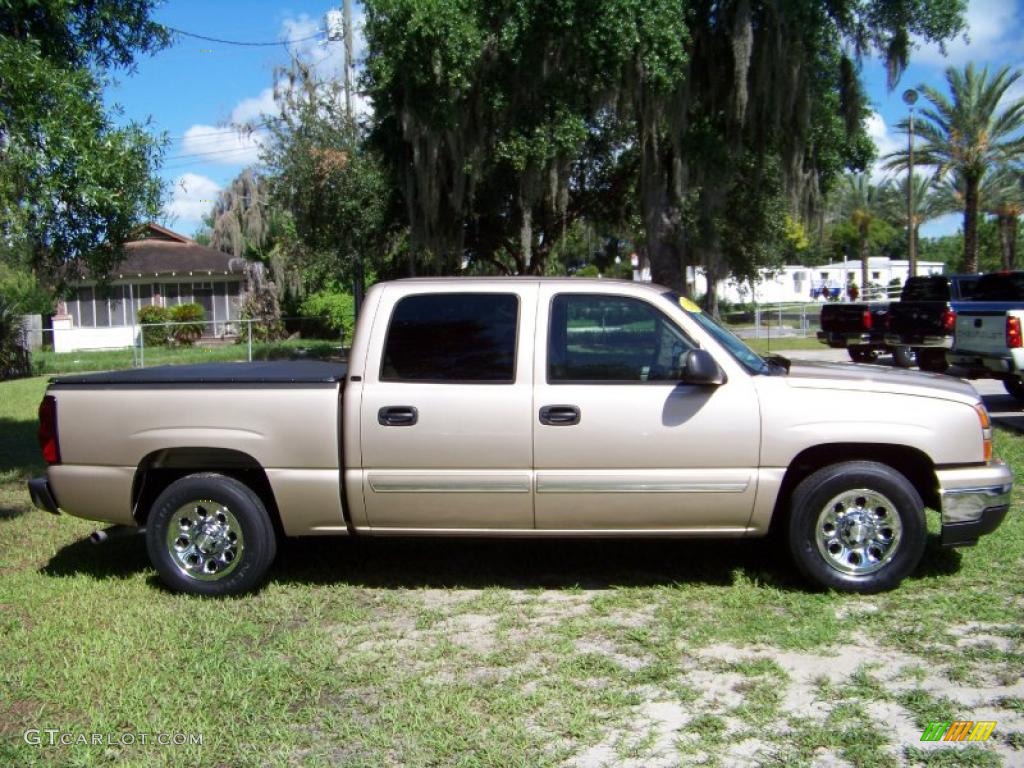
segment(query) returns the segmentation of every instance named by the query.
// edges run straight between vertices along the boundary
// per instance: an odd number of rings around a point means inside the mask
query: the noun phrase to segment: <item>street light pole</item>
[[[917,249],[913,193],[914,195],[914,177],[913,173],[914,165],[913,139],[914,135],[914,106],[918,97],[916,89],[907,89],[903,95],[903,100],[909,108],[908,135],[908,161],[907,184],[907,232],[908,254],[908,277],[917,276]]]

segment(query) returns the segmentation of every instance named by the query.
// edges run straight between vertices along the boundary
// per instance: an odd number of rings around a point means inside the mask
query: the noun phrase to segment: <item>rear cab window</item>
[[[515,368],[519,314],[519,298],[516,294],[451,292],[408,295],[399,300],[392,313],[382,356],[380,380],[390,382],[478,383],[511,384],[515,382]]]

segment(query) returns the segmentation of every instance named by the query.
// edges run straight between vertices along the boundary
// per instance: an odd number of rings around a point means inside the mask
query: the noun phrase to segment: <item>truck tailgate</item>
[[[968,310],[959,313],[956,320],[954,349],[958,352],[976,353],[993,355],[1006,351],[1006,321],[1007,315],[1005,311]]]

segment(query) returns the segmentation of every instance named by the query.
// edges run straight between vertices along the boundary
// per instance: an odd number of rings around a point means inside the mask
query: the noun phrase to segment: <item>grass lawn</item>
[[[314,540],[285,542],[267,587],[256,595],[216,602],[174,595],[159,588],[139,537],[113,539],[98,548],[84,539],[94,524],[32,510],[22,480],[41,470],[34,441],[34,413],[46,379],[0,383],[0,765],[270,766],[632,766],[691,765],[1009,766],[1024,764],[1024,520],[1020,514],[1024,438],[999,430],[996,450],[1017,469],[1016,507],[1000,530],[970,550],[942,550],[933,533],[919,571],[896,592],[865,597],[809,592],[769,541],[730,542],[615,541]],[[921,743],[920,733],[929,720],[997,720],[993,737],[983,744]],[[25,729],[57,729],[71,744],[25,744]],[[201,734],[202,745],[155,745],[158,734]],[[74,744],[79,735],[97,733],[112,744]]]

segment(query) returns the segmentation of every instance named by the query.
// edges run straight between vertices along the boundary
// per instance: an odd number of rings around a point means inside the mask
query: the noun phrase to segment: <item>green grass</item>
[[[744,338],[743,341],[752,349],[760,354],[789,350],[821,350],[829,348],[812,337],[792,337],[751,338]]]
[[[1020,696],[1010,689],[1024,673],[1020,619],[1024,606],[1024,520],[1019,513],[1024,438],[999,430],[996,449],[1017,471],[1016,507],[1002,527],[973,549],[952,551],[937,547],[935,514],[928,515],[932,535],[921,568],[896,592],[866,597],[819,593],[806,588],[770,541],[638,541],[296,540],[284,542],[267,587],[255,595],[219,602],[169,594],[156,582],[140,537],[116,538],[97,548],[84,539],[96,524],[32,510],[22,481],[41,469],[34,440],[35,412],[46,378],[0,383],[0,765],[268,766],[558,766],[591,755],[590,765],[648,764],[667,754],[680,764],[732,765],[744,740],[762,765],[808,766],[830,755],[853,766],[1009,766],[1022,754],[1020,728],[998,726],[990,744],[922,747],[917,730],[929,719],[970,718],[973,712],[958,699],[964,677],[992,694],[986,705],[1008,724],[1023,711]],[[67,734],[202,733],[203,745],[30,746],[22,737],[28,729],[57,728]],[[875,714],[877,706],[897,707],[910,727],[902,732]],[[822,671],[801,676],[785,666],[791,658],[819,659]],[[802,689],[812,701],[805,711],[794,709],[787,696]],[[972,642],[967,623],[1000,643]],[[858,660],[843,672],[840,658]]]
[[[33,372],[40,375],[48,374],[112,370],[129,368],[139,363],[139,350],[126,349],[82,351],[67,353],[56,353],[49,350],[40,350],[32,353]],[[248,345],[243,343],[212,347],[152,347],[144,350],[142,360],[146,367],[169,364],[186,364],[212,362],[245,361],[248,357]],[[299,357],[318,359],[339,358],[341,351],[338,342],[311,340],[296,340],[265,343],[253,342],[253,360],[285,359]]]

